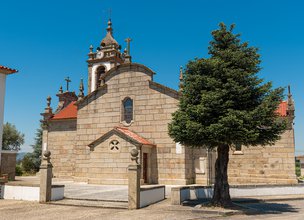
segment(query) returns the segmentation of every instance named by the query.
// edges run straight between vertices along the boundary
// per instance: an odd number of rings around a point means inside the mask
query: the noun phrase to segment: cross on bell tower
[[[69,91],[69,84],[71,81],[69,77],[66,77],[65,80],[67,84],[66,83],[67,91]]]
[[[131,43],[132,39],[128,37],[128,38],[125,39],[125,41],[127,44],[127,48],[125,52],[125,62],[127,63],[131,63],[130,47],[130,41]]]

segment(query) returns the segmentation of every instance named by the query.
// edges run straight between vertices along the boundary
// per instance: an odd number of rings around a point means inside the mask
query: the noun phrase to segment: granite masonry
[[[198,184],[208,185],[214,181],[214,166],[216,155],[214,151],[186,148],[175,142],[168,136],[168,124],[178,107],[180,92],[169,88],[154,81],[153,77],[155,73],[149,68],[141,64],[133,63],[130,54],[130,38],[126,40],[128,44],[127,48],[124,52],[120,52],[120,46],[113,37],[113,30],[111,21],[109,21],[106,35],[95,52],[92,45],[88,56],[88,94],[84,96],[84,86],[81,81],[78,95],[68,90],[69,79],[67,79],[67,90],[63,91],[62,86],[58,93],[59,103],[55,112],[51,107],[51,101],[49,97],[47,106],[42,114],[44,127],[43,138],[43,150],[50,150],[52,154],[53,173],[54,177],[70,178],[74,180],[97,184],[128,184],[128,167],[131,162],[130,152],[134,149],[138,150],[141,167],[141,184],[171,184],[175,185]],[[281,103],[278,112],[281,116],[290,119],[290,125],[276,145],[263,147],[231,149],[231,156],[229,164],[229,181],[233,184],[291,184],[296,183],[294,163],[294,135],[293,128],[294,108],[292,99],[290,94],[289,100]],[[180,71],[180,78],[182,81],[182,71]]]

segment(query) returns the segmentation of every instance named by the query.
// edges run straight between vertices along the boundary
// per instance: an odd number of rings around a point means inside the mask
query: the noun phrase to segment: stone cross
[[[69,77],[66,77],[65,80],[67,83],[67,91],[69,91],[69,84],[71,81]]]
[[[130,43],[132,40],[132,39],[128,37],[128,38],[125,39],[125,42],[127,42],[127,55],[130,55]]]

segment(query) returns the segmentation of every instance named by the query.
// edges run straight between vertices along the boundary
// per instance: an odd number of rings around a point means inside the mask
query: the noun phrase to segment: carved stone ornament
[[[115,152],[118,151],[119,151],[119,141],[115,140],[113,140],[110,142],[110,146],[109,146],[111,151]]]

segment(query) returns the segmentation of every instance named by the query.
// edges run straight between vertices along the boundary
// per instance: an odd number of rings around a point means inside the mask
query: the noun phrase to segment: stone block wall
[[[101,89],[93,96],[79,105],[77,125],[77,143],[76,150],[77,152],[75,176],[81,181],[85,180],[88,166],[87,148],[88,144],[95,140],[116,126],[124,127],[125,123],[122,120],[121,111],[122,113],[122,102],[126,97],[130,97],[133,101],[134,109],[134,121],[126,127],[155,144],[157,152],[154,159],[157,163],[152,162],[151,169],[158,170],[152,178],[154,183],[167,184],[187,184],[193,182],[193,178],[187,178],[188,173],[192,172],[187,164],[185,150],[176,154],[176,145],[168,134],[168,123],[171,121],[172,113],[176,111],[178,103],[178,93],[175,91],[160,85],[151,81],[152,76],[143,69],[131,66],[120,68],[105,80],[107,87]]]
[[[136,148],[136,147],[120,137],[116,135],[112,135],[101,143],[94,147],[94,150],[89,153],[90,158],[89,162],[88,177],[88,183],[97,184],[128,184],[128,176],[127,167],[131,162],[130,153],[131,149]],[[116,147],[110,144],[113,141],[118,141]]]
[[[0,174],[7,174],[9,180],[15,180],[15,176],[16,158],[17,152],[13,151],[9,151],[3,150],[1,153],[1,161]]]
[[[228,172],[229,182],[231,185],[250,184],[296,184],[297,180],[295,174],[295,157],[294,134],[293,130],[287,130],[282,136],[280,140],[275,143],[275,145],[262,147],[261,146],[255,147],[251,147],[247,148],[242,146],[242,154],[239,152],[235,155],[232,149],[230,152],[230,158],[228,168]]]
[[[43,143],[45,143],[46,139],[48,140],[47,149],[51,151],[51,159],[53,166],[53,177],[71,178],[74,174],[75,158],[74,152],[76,133],[76,120],[64,120],[60,121],[50,121],[49,129],[47,133],[44,132]]]

